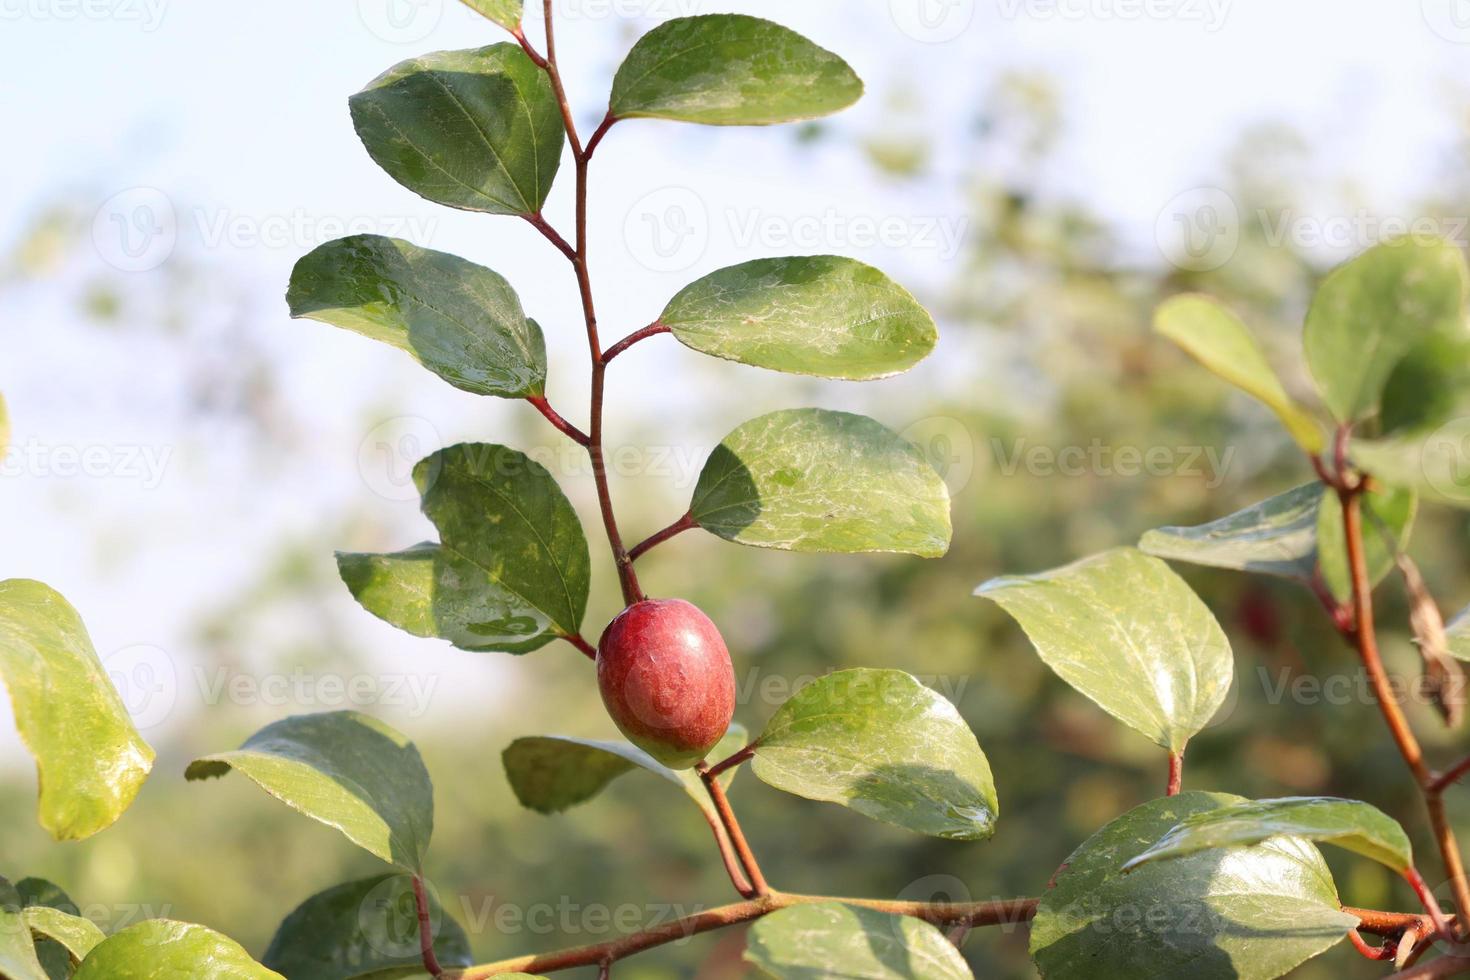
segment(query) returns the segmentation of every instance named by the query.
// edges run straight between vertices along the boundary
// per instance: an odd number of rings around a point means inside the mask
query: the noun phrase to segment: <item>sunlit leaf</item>
[[[863,83],[842,59],[792,31],[767,20],[739,14],[713,14],[672,19],[648,32],[636,43],[615,76],[609,110],[616,118],[649,117],[718,125],[758,125],[798,121],[827,115],[849,106],[863,94]]]
[[[1195,295],[1184,295],[1169,300],[1158,309],[1155,319],[1155,330],[1177,343],[1204,366],[1225,380],[1261,401],[1274,412],[1295,441],[1308,452],[1321,453],[1325,441],[1320,425],[1287,394],[1278,376],[1267,360],[1247,327],[1228,309],[1210,297]]]
[[[695,488],[689,514],[699,526],[729,541],[761,547],[813,552],[903,552],[933,558],[947,551],[951,535],[948,491],[919,448],[865,416],[815,409],[801,409],[773,412],[741,425],[723,440],[706,463]]]
[[[1042,658],[1061,678],[1124,723],[1174,753],[1181,753],[1190,738],[1208,724],[1226,697],[1233,678],[1233,662],[1229,642],[1210,611],[1188,585],[1161,560],[1132,549],[1116,549],[1043,574],[997,578],[982,585],[975,594],[994,600],[1018,621]]]
[[[0,976],[8,980],[51,980],[38,957],[31,931],[24,923],[22,898],[13,885],[4,878],[0,878]]]
[[[74,980],[172,980],[183,977],[202,980],[286,980],[278,974],[256,963],[237,943],[205,927],[164,919],[153,919],[130,927],[100,943],[83,962]]]
[[[523,17],[523,0],[462,0],[467,6],[499,25],[511,31],[519,30]]]
[[[546,373],[544,338],[538,326],[526,317],[514,289],[497,273],[454,256],[378,235],[360,235],[323,244],[296,264],[287,297],[292,317],[310,318],[341,327],[401,349],[453,386],[477,394],[516,398],[539,396],[544,392]]]
[[[856,669],[831,673],[801,688],[777,711],[756,741],[752,770],[759,779],[781,790],[810,799],[838,803],[867,816],[920,833],[957,840],[982,840],[994,834],[999,808],[990,765],[971,730],[951,703],[903,671]]]
[[[707,354],[783,372],[857,380],[880,378],[910,369],[933,350],[938,335],[933,319],[909,293],[877,269],[852,259],[830,255],[756,260],[717,271],[688,286],[672,299],[659,318],[683,344]]]
[[[1125,875],[1123,864],[1189,816],[1241,803],[1240,797],[1191,792],[1146,803],[1108,824],[1079,847],[1062,866],[1053,887],[1043,894],[1031,931],[1031,953],[1046,980],[1135,980],[1186,977],[1196,980],[1274,980],[1341,941],[1359,920],[1342,911],[1329,869],[1313,844],[1300,838],[1278,837],[1255,846],[1201,851],[1175,860],[1146,864]]]
[[[369,154],[394,180],[431,201],[457,208],[506,215],[538,214],[549,193],[566,140],[560,109],[548,77],[517,44],[507,42],[473,50],[439,52],[404,61],[377,78],[350,100],[352,120]]]
[[[238,770],[288,806],[343,833],[359,846],[383,860],[414,873],[420,870],[433,828],[433,789],[418,750],[406,736],[380,721],[351,710],[286,718],[261,729],[237,750],[206,756],[190,764],[185,775],[190,780],[208,779]]]
[[[421,493],[423,511],[440,531],[440,543],[424,543],[394,554],[338,554],[339,572],[351,592],[369,612],[414,635],[442,638],[465,650],[523,653],[538,649],[556,637],[577,635],[586,607],[590,586],[590,555],[579,517],[549,472],[524,454],[500,445],[462,444],[433,454],[415,465],[414,478]]]
[[[749,931],[745,959],[769,976],[784,980],[827,980],[831,978],[854,978],[858,980],[969,980],[974,976],[955,947],[935,926],[916,918],[893,915],[870,909],[833,902],[789,907],[758,919]]]
[[[58,840],[81,840],[111,825],[131,804],[152,767],[154,753],[138,733],[98,657],[77,611],[59,594],[40,582],[12,579],[0,583],[0,672],[7,686],[20,735],[36,759],[40,789],[39,817],[41,825]]]

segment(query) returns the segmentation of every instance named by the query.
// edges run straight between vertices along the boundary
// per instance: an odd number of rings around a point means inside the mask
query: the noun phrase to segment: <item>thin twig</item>
[[[728,770],[741,764],[750,759],[754,754],[757,747],[757,743],[752,743],[743,747],[725,759],[709,767],[709,778],[717,778]]]
[[[745,872],[717,815],[701,806],[701,811],[705,816],[715,838],[726,872],[737,892],[744,898],[748,899],[756,897],[756,893]]]
[[[632,548],[628,553],[629,561],[635,561],[652,548],[674,537],[683,532],[699,526],[687,511],[684,515],[667,527],[652,535]]]
[[[608,349],[604,355],[604,362],[609,362],[635,344],[645,339],[667,333],[671,333],[671,329],[659,322],[655,322],[630,334]]]
[[[575,647],[591,660],[596,660],[597,653],[596,648],[589,643],[581,634],[575,634],[562,637]]]
[[[553,409],[544,396],[531,396],[524,399],[539,411],[553,426],[575,442],[585,447],[589,444],[589,437],[574,425],[569,422]]]
[[[767,895],[771,891],[767,884],[720,781],[711,775],[709,767],[701,762],[695,769],[703,782],[723,826],[749,878],[752,888],[757,896]]]
[[[423,880],[419,875],[413,875],[412,880],[419,929],[421,957],[425,968],[431,976],[437,978],[443,974],[434,949],[434,936],[427,896]]]
[[[1441,794],[1452,785],[1470,771],[1470,756],[1466,756],[1443,772],[1438,774],[1429,787],[1429,791],[1437,794]]]
[[[1428,962],[1393,974],[1386,980],[1431,980],[1464,974],[1470,971],[1470,958],[1465,958],[1446,956]]]

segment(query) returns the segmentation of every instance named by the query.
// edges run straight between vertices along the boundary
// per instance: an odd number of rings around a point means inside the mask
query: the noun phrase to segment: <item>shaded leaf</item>
[[[745,959],[770,976],[784,980],[821,980],[825,978],[849,978],[860,980],[966,980],[974,976],[955,947],[934,925],[916,918],[894,915],[860,907],[831,902],[789,907],[758,919],[748,933]]]
[[[855,260],[832,255],[755,260],[717,271],[688,286],[672,299],[658,320],[683,344],[703,353],[774,370],[823,377],[862,380],[884,377],[910,369],[932,351],[938,337],[933,318],[908,292],[877,269]]]
[[[855,669],[831,673],[805,686],[780,707],[756,741],[752,770],[757,777],[776,788],[805,798],[841,804],[867,816],[920,833],[956,840],[981,840],[993,835],[999,811],[991,769],[976,739],[953,705],[910,675],[896,670]]]
[[[1397,488],[1372,491],[1362,498],[1364,551],[1370,580],[1375,586],[1393,570],[1396,550],[1407,544],[1417,512],[1417,496],[1411,491]],[[1347,602],[1352,596],[1351,575],[1347,556],[1341,504],[1336,493],[1328,490],[1323,496],[1319,513],[1318,538],[1319,559],[1324,579],[1333,595],[1340,601]]]
[[[1189,739],[1207,725],[1226,697],[1234,675],[1230,644],[1210,611],[1185,582],[1162,561],[1133,549],[1116,549],[1043,574],[992,579],[975,592],[998,603],[1019,622],[1043,660],[1062,679],[1124,723],[1175,753],[1182,753]]]
[[[392,555],[338,553],[339,572],[352,594],[369,612],[415,636],[442,638],[465,650],[523,653],[538,649],[555,638],[578,634],[590,591],[590,555],[579,517],[549,472],[527,456],[507,447],[485,444],[461,444],[436,453],[417,463],[413,474],[422,496],[422,509],[439,530],[440,544],[425,543]]]
[[[294,980],[393,980],[424,975],[412,876],[389,873],[334,886],[309,898],[289,914],[281,924],[261,961],[264,965]],[[429,906],[437,959],[444,968],[465,967],[473,961],[464,930],[443,908],[437,897],[429,890]]]
[[[1380,439],[1356,439],[1351,443],[1350,455],[1354,464],[1377,479],[1382,484],[1415,490],[1433,501],[1463,508],[1470,507],[1470,414],[1429,432],[1421,430],[1394,434]]]
[[[1320,453],[1325,445],[1322,429],[1315,419],[1289,396],[1249,330],[1229,309],[1210,297],[1198,295],[1182,295],[1165,302],[1155,314],[1155,330],[1174,341],[1209,370],[1262,402],[1275,413],[1294,440],[1309,453]]]
[[[467,6],[499,25],[513,32],[520,28],[523,16],[523,0],[462,0]]]
[[[36,581],[14,579],[0,582],[0,666],[21,736],[36,760],[40,786],[39,821],[57,840],[80,840],[113,824],[132,802],[151,769],[155,754],[139,735],[99,659],[77,611],[59,593]]]
[[[635,769],[644,769],[680,786],[712,818],[716,813],[698,775],[691,769],[673,770],[663,765],[642,750],[623,742],[601,741],[561,736],[535,736],[516,739],[501,754],[508,780],[520,803],[527,808],[546,814],[561,812],[595,797],[616,778]],[[747,735],[743,726],[735,724],[708,755],[717,762],[745,746]],[[728,786],[736,774],[732,768],[721,775],[721,783]]]
[[[203,757],[188,765],[186,779],[199,780],[222,776],[235,768],[274,796],[308,817],[335,828],[378,858],[415,873],[420,870],[433,828],[432,785],[417,749],[407,737],[380,721],[350,710],[285,718],[260,730],[237,750]]]
[[[31,933],[24,922],[21,896],[13,885],[4,878],[0,878],[0,976],[8,980],[51,980],[38,957]]]
[[[1128,861],[1123,870],[1130,871],[1152,861],[1178,858],[1205,850],[1256,845],[1273,838],[1284,836],[1333,844],[1381,863],[1401,874],[1413,865],[1412,848],[1406,833],[1397,822],[1373,806],[1357,801],[1325,797],[1299,797],[1242,802],[1189,814],[1142,853]]]
[[[1073,852],[1057,876],[1054,888],[1043,895],[1031,932],[1031,953],[1046,980],[1274,980],[1341,941],[1358,920],[1342,911],[1329,869],[1311,842],[1281,836],[1251,847],[1202,851],[1173,861],[1148,864],[1124,875],[1122,864],[1188,817],[1244,802],[1236,796],[1191,792],[1146,803],[1108,824]]]
[[[83,962],[74,980],[172,980],[183,977],[207,980],[281,980],[286,979],[255,962],[237,943],[205,927],[164,919],[154,919],[130,927],[100,943]]]
[[[734,14],[715,14],[671,19],[644,35],[635,45],[615,75],[609,111],[618,118],[649,117],[718,125],[762,125],[818,118],[848,107],[862,95],[863,83],[842,59],[783,26],[759,18]]]
[[[53,911],[69,917],[79,916],[80,910],[65,891],[55,884],[44,879],[29,877],[14,883],[24,909],[23,918],[32,931],[37,957],[50,980],[68,980],[74,971],[75,961],[67,947],[54,939],[44,938],[44,929],[38,929],[32,920],[36,914]],[[96,928],[89,920],[82,920],[83,924],[69,924],[57,927],[72,932],[80,930],[76,944],[78,948],[85,947],[89,939],[101,940],[100,929],[94,933],[87,927]]]
[[[507,42],[473,50],[439,52],[404,61],[378,77],[349,101],[354,125],[370,156],[396,181],[429,200],[452,207],[497,214],[526,215],[539,212],[549,193],[566,140],[563,121],[550,81],[517,44]]]
[[[919,448],[867,417],[818,409],[797,409],[770,413],[741,425],[720,443],[702,470],[691,501],[691,518],[700,526],[724,539],[754,546],[806,552],[902,552],[934,558],[947,552],[951,535],[948,491]]]
[[[1327,405],[1341,422],[1353,422],[1377,413],[1387,379],[1406,354],[1433,336],[1464,337],[1464,306],[1467,276],[1464,258],[1458,248],[1445,240],[1408,237],[1376,246],[1334,270],[1320,285],[1307,315],[1304,340],[1307,361]]]
[[[545,341],[538,326],[526,317],[514,289],[497,273],[450,254],[424,249],[407,242],[375,235],[360,235],[326,243],[299,260],[293,271],[287,297],[292,317],[309,318],[341,327],[405,351],[452,386],[477,394],[515,398],[538,396],[544,393],[546,373]]]
[[[1318,513],[1324,490],[1322,484],[1313,482],[1275,496],[1223,518],[1195,527],[1166,527],[1147,531],[1138,544],[1141,551],[1157,557],[1196,564],[1278,576],[1310,583],[1317,563],[1317,535]]]

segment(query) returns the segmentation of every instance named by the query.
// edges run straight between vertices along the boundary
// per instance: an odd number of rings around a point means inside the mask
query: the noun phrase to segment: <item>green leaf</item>
[[[715,14],[672,19],[641,37],[615,74],[609,111],[617,118],[648,117],[717,125],[760,125],[798,121],[829,115],[854,103],[863,93],[863,83],[842,59],[783,26],[760,18],[733,14]]]
[[[523,0],[463,0],[466,6],[508,30],[514,32],[520,29],[523,17]]]
[[[1448,336],[1434,335],[1411,350],[1396,364],[1384,385],[1378,430],[1383,434],[1428,433],[1447,423],[1465,417],[1470,399],[1470,336]]]
[[[24,908],[23,920],[32,930],[37,958],[51,980],[70,980],[77,962],[103,935],[90,920],[79,919],[80,909],[65,891],[51,881],[31,877],[16,882],[15,889]],[[69,936],[73,945],[80,950],[75,957],[68,947],[55,939],[45,938],[48,928]],[[65,917],[50,924],[37,925],[36,918],[46,918],[49,912]],[[78,922],[68,921],[77,916]]]
[[[1364,551],[1370,580],[1375,586],[1395,568],[1395,541],[1401,547],[1407,544],[1417,511],[1417,497],[1412,491],[1393,488],[1373,491],[1363,498]],[[1352,587],[1343,526],[1341,503],[1335,492],[1329,491],[1322,496],[1317,534],[1320,565],[1323,576],[1333,595],[1340,601],[1347,602],[1352,596]]]
[[[938,335],[932,316],[904,289],[875,268],[854,260],[833,255],[757,260],[722,269],[687,286],[673,298],[658,319],[678,340],[696,351],[743,363],[790,373],[855,380],[877,379],[908,370],[933,351]]]
[[[739,426],[715,449],[700,475],[689,511],[695,523],[722,538],[742,544],[802,552],[901,552],[934,558],[947,552],[951,535],[948,489],[920,450],[903,438],[865,416],[817,409],[797,409],[770,413]]]
[[[7,980],[51,980],[38,957],[31,932],[24,922],[22,897],[14,886],[4,878],[0,878],[0,976]]]
[[[1413,865],[1411,842],[1399,823],[1368,803],[1325,797],[1302,797],[1252,801],[1191,814],[1178,823],[1146,851],[1126,863],[1125,872],[1152,861],[1177,858],[1209,849],[1252,846],[1276,837],[1286,836],[1332,844],[1380,862],[1401,875]]]
[[[154,919],[137,924],[107,939],[95,948],[75,975],[75,980],[175,980],[180,977],[220,980],[286,980],[278,974],[256,963],[237,943],[205,927],[164,919]]]
[[[1166,527],[1147,531],[1138,544],[1141,550],[1156,557],[1195,564],[1278,576],[1310,583],[1316,566],[1318,510],[1323,496],[1323,485],[1313,482],[1272,497],[1226,517],[1195,527]]]
[[[43,906],[34,906],[24,909],[23,919],[34,935],[50,940],[59,945],[66,951],[73,962],[80,963],[105,937],[101,929],[88,919],[54,908]]]
[[[631,744],[560,736],[536,736],[516,739],[501,754],[508,780],[520,803],[525,807],[544,814],[558,813],[593,798],[620,776],[639,767],[680,786],[708,815],[715,816],[714,809],[698,775],[692,770],[671,770]],[[737,751],[746,744],[746,730],[736,723],[709,753],[711,759],[718,761]],[[734,779],[735,769],[730,769],[720,776],[722,784],[727,785]]]
[[[999,808],[990,766],[975,737],[952,704],[908,674],[894,670],[856,669],[831,673],[803,687],[778,710],[754,744],[753,773],[764,782],[794,795],[844,805],[866,816],[916,832],[954,840],[983,840],[994,834]]]
[[[1185,818],[1243,802],[1236,796],[1192,792],[1149,802],[1113,821],[1080,846],[1063,865],[1053,888],[1043,895],[1031,931],[1031,953],[1046,980],[1138,980],[1188,977],[1192,980],[1274,980],[1342,940],[1358,921],[1342,911],[1328,867],[1312,843],[1294,837],[1278,837],[1252,847],[1202,851],[1174,861],[1148,864],[1125,876],[1121,869],[1125,861]]]
[[[393,980],[424,975],[412,877],[394,872],[336,885],[309,898],[284,918],[261,961],[264,965],[294,980]],[[445,968],[465,967],[473,962],[468,940],[461,926],[449,916],[431,890],[429,904],[437,960]]]
[[[1174,753],[1182,753],[1189,739],[1207,725],[1226,697],[1234,675],[1230,644],[1210,611],[1185,582],[1162,561],[1133,549],[1116,549],[1040,575],[996,578],[982,585],[975,594],[996,601],[1019,622],[1044,661],[1062,679],[1118,719]]]
[[[405,351],[452,386],[477,394],[515,398],[543,395],[547,368],[543,333],[524,313],[516,293],[505,279],[488,269],[449,254],[422,248],[404,241],[373,235],[359,235],[323,244],[295,265],[287,297],[292,318],[307,317],[355,332]]]
[[[432,785],[417,748],[406,736],[380,721],[351,710],[286,718],[263,728],[236,750],[203,757],[190,764],[185,775],[190,781],[219,777],[235,768],[293,809],[336,829],[378,858],[414,873],[420,872],[433,827]]]
[[[758,919],[748,933],[745,959],[770,976],[783,980],[820,980],[839,977],[854,980],[968,980],[974,976],[953,944],[934,926],[922,920],[834,902],[789,907]]]
[[[500,445],[462,444],[441,451],[417,463],[414,472],[424,512],[439,530],[441,540],[387,555],[339,553],[339,573],[356,599],[372,614],[416,636],[442,638],[465,650],[523,653],[538,649],[557,637],[578,634],[590,591],[590,554],[579,517],[548,471],[524,454]]]
[[[1406,354],[1433,336],[1463,337],[1465,333],[1464,306],[1467,278],[1466,263],[1458,247],[1444,240],[1410,237],[1379,245],[1334,270],[1320,285],[1306,319],[1304,341],[1307,361],[1327,405],[1341,422],[1354,422],[1376,414],[1389,376]]]
[[[1155,330],[1176,343],[1210,371],[1259,400],[1272,410],[1295,441],[1309,453],[1320,453],[1326,446],[1322,430],[1316,420],[1287,394],[1278,376],[1267,360],[1247,327],[1228,309],[1210,297],[1198,295],[1182,295],[1165,302],[1155,314]]]
[[[59,594],[40,582],[14,579],[0,582],[0,672],[7,686],[19,733],[36,760],[40,785],[39,821],[58,840],[82,840],[113,824],[132,802],[152,767],[154,752],[140,737],[97,655],[78,612]]]
[[[475,50],[438,52],[403,62],[378,77],[349,101],[353,122],[369,154],[394,180],[429,200],[455,208],[507,215],[538,214],[547,198],[560,161],[566,136],[559,106],[548,77],[517,44],[507,42]]]

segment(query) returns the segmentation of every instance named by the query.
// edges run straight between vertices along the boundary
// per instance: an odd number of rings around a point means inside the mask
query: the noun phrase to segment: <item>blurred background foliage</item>
[[[1234,260],[1209,274],[1178,271],[1156,255],[1132,256],[1085,206],[1047,187],[1063,116],[1045,76],[1010,75],[993,89],[966,131],[968,231],[963,258],[922,299],[938,313],[950,352],[904,386],[870,385],[848,392],[849,405],[893,423],[907,420],[954,490],[955,546],[946,559],[798,556],[741,549],[693,533],[646,558],[645,587],[694,600],[719,622],[734,654],[741,695],[737,718],[755,731],[801,679],[846,666],[902,667],[956,700],[995,767],[1003,814],[994,840],[968,845],[916,837],[837,808],[785,796],[742,774],[733,797],[768,876],[782,890],[960,900],[1037,894],[1073,847],[1113,816],[1163,791],[1164,758],[1047,673],[1011,620],[970,592],[993,574],[1041,570],[1136,538],[1158,524],[1202,522],[1309,479],[1309,472],[1263,409],[1228,390],[1150,332],[1151,310],[1163,296],[1198,289],[1226,298],[1260,334],[1293,387],[1310,400],[1296,350],[1305,303],[1323,270],[1249,221]],[[592,803],[551,818],[520,810],[504,781],[498,753],[515,736],[547,732],[610,737],[589,664],[567,645],[555,645],[512,663],[501,695],[482,705],[439,701],[421,718],[390,717],[416,739],[436,780],[437,825],[430,874],[484,959],[607,939],[617,922],[653,922],[732,899],[700,816],[674,788],[633,773]],[[181,770],[193,754],[234,744],[289,705],[248,712],[202,711],[162,738],[156,774],[119,826],[82,845],[54,846],[35,825],[32,776],[13,766],[0,788],[4,873],[49,876],[118,928],[134,916],[164,913],[221,928],[259,953],[283,915],[316,890],[379,870],[371,859],[237,779],[187,787]],[[1293,677],[1357,677],[1356,665],[1307,594],[1286,583],[1184,568],[1233,639],[1239,676],[1227,709],[1191,746],[1185,785],[1255,796],[1328,793],[1366,799],[1404,818],[1423,854],[1431,853],[1417,799],[1372,704],[1355,693],[1342,705],[1280,695]],[[300,434],[312,424],[281,397],[283,366],[253,340],[252,323],[285,314],[220,271],[175,260],[147,291],[116,275],[61,279],[95,331],[182,350],[196,413],[227,418],[238,440],[242,479],[269,481],[282,459],[311,452]],[[367,661],[360,639],[389,632],[345,601],[330,558],[333,548],[397,546],[411,541],[368,494],[334,524],[271,545],[273,561],[228,602],[190,611],[195,648],[206,670],[249,662],[252,670],[349,675]],[[1243,132],[1229,163],[1229,192],[1246,213],[1282,211],[1321,178],[1301,140],[1278,126]],[[928,145],[902,123],[916,92],[887,93],[893,124],[874,137],[803,128],[797,142],[861,156],[894,185],[935,179]],[[830,389],[688,356],[677,360],[706,394],[696,426],[750,413],[752,400],[791,404]],[[62,278],[91,221],[86,209],[61,199],[11,247],[0,290]],[[1470,599],[1465,515],[1426,508],[1411,546],[1448,613]],[[743,976],[739,929],[643,954],[617,968],[622,980]],[[1026,447],[1168,448],[1184,472],[1127,477],[1105,465],[1067,476],[1024,465]],[[976,931],[962,947],[982,978],[1031,977],[1024,928]],[[683,508],[682,496],[654,479],[622,478],[615,491],[630,536],[663,525]],[[1345,903],[1409,909],[1412,898],[1378,866],[1330,854]],[[1380,589],[1387,656],[1400,677],[1416,675],[1401,591],[1393,580]],[[1466,214],[1470,160],[1464,150],[1445,162],[1444,198],[1421,202],[1424,216]],[[96,527],[79,511],[76,534],[96,534],[98,562],[115,549],[148,548],[149,527]],[[1381,975],[1344,944],[1295,975],[1314,979]],[[481,435],[523,446],[556,445],[529,411],[509,430]],[[1425,706],[1411,713],[1433,750],[1448,757],[1464,733],[1447,733]],[[605,559],[587,628],[590,635],[617,607]],[[634,445],[658,440],[659,418],[639,417],[618,436]],[[602,537],[585,488],[571,487],[600,560]],[[202,294],[235,311],[205,323],[189,314]],[[1470,792],[1454,790],[1450,807],[1470,838]],[[374,417],[409,409],[387,398]],[[637,378],[637,353],[617,368]],[[551,338],[575,351],[575,335]]]

